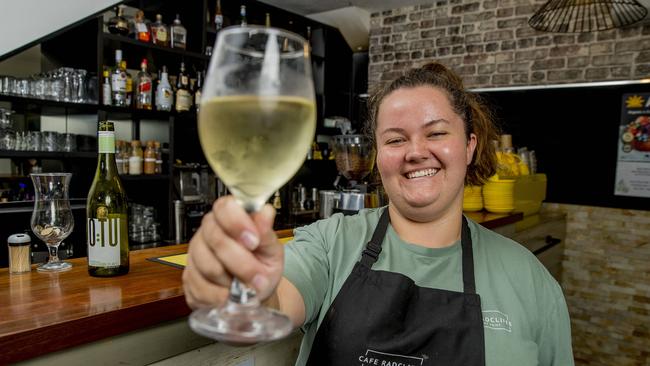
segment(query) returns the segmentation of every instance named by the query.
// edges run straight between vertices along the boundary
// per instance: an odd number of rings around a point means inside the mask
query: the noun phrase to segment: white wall
[[[36,40],[76,22],[92,14],[100,11],[119,2],[114,0],[2,0],[2,11],[0,11],[0,50],[0,55],[3,55]]]

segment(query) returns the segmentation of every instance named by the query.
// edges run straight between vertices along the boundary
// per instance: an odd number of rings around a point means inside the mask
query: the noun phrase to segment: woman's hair
[[[495,148],[492,141],[499,139],[499,133],[489,109],[477,95],[464,89],[461,78],[445,66],[439,63],[435,62],[411,70],[385,86],[375,89],[369,99],[368,105],[369,117],[365,132],[376,145],[375,134],[377,126],[377,117],[380,106],[385,97],[394,91],[403,88],[411,88],[423,86],[429,86],[443,90],[448,96],[451,106],[464,122],[466,135],[469,140],[470,133],[474,133],[477,138],[477,144],[473,159],[467,170],[465,185],[481,185],[491,176],[495,174],[497,165]]]

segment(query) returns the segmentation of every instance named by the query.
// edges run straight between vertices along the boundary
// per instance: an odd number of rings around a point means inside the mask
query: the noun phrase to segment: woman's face
[[[445,92],[438,88],[422,86],[421,87],[403,88],[393,91],[383,99],[378,109],[376,134],[377,148],[377,164],[385,190],[392,204],[404,216],[412,220],[423,222],[432,220],[451,210],[461,210],[464,182],[467,167],[470,163],[476,146],[476,137],[473,133],[467,141],[463,120],[454,111]]]

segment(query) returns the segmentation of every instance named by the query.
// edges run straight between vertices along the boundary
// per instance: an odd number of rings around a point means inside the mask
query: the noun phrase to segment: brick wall
[[[544,210],[563,212],[567,214],[567,233],[563,266],[562,285],[570,311],[572,323],[574,355],[577,365],[604,366],[650,366],[650,211],[644,211],[555,204],[544,204]]]
[[[583,34],[553,34],[534,31],[527,24],[527,20],[545,0],[486,0],[474,2],[455,0],[440,0],[428,4],[394,9],[371,15],[369,81],[369,89],[396,77],[409,68],[434,60],[441,61],[459,73],[468,87],[494,87],[516,85],[538,85],[594,81],[639,79],[650,76],[650,25]],[[640,211],[569,205],[546,204],[545,209],[566,212],[568,216],[567,240],[562,283],[572,317],[573,341],[576,364],[595,366],[650,366],[650,211]]]
[[[493,87],[511,85],[532,85],[595,81],[640,79],[650,75],[650,26],[633,26],[628,28],[581,34],[556,34],[535,31],[527,25],[527,20],[544,1],[522,0],[487,0],[472,2],[457,0],[440,0],[429,4],[400,8],[372,14],[371,20],[369,56],[369,87],[391,80],[408,68],[421,65],[430,60],[438,60],[451,67],[462,76],[467,87]]]

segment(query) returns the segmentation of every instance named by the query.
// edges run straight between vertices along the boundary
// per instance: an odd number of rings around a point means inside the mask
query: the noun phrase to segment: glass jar
[[[156,174],[156,155],[154,147],[154,141],[148,141],[146,145],[146,149],[144,153],[144,174]]]
[[[130,175],[138,175],[142,174],[143,170],[143,151],[141,146],[141,142],[138,140],[133,140],[131,143],[131,153],[129,159],[129,167],[128,171]]]

